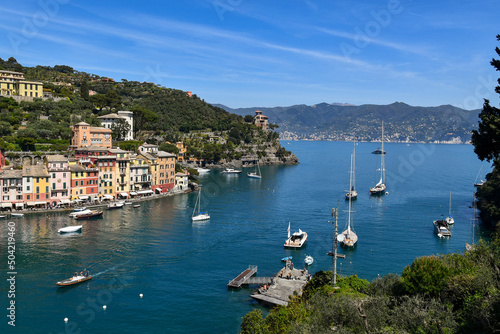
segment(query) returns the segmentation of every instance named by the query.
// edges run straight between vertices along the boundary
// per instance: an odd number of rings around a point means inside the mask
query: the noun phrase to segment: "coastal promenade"
[[[165,197],[188,193],[192,192],[191,188],[186,190],[176,190],[166,193],[158,194],[154,194],[146,196],[132,198],[119,200],[108,200],[97,203],[81,203],[65,207],[48,209],[38,208],[34,208],[10,211],[5,211],[0,213],[3,215],[7,215],[13,213],[22,213],[26,215],[54,212],[67,212],[72,211],[77,208],[85,207],[90,209],[97,208],[106,208],[108,204],[116,201],[123,202],[139,203],[141,202],[155,200],[160,199]]]

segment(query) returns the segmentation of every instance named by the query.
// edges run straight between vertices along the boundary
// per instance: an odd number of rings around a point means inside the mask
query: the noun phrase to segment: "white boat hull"
[[[307,233],[300,230],[299,231],[301,232],[296,232],[285,241],[284,247],[291,248],[301,248],[307,240],[308,235],[307,234]]]
[[[192,217],[192,221],[199,221],[208,220],[210,219],[210,215],[206,213],[204,214],[199,214],[195,216]]]
[[[74,232],[81,231],[82,227],[82,225],[77,225],[79,226],[70,226],[62,228],[61,228],[57,231],[60,233],[69,233]]]

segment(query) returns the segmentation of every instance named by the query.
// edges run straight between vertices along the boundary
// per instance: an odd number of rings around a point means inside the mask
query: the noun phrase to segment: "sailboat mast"
[[[197,199],[195,205],[195,207],[194,207],[192,216],[194,217],[196,211],[198,206],[199,206],[199,202],[200,198],[201,188],[199,188],[199,191]]]
[[[382,184],[385,184],[385,163],[384,158],[385,154],[384,149],[384,123],[382,120],[382,135],[381,142],[382,140],[381,147],[382,151],[381,158],[381,178]]]
[[[351,216],[351,200],[352,196],[349,196],[348,213],[348,235],[349,235],[351,231],[350,226]],[[352,181],[353,175],[352,177],[353,165],[353,154],[351,154],[351,171],[350,184],[349,188],[352,189]]]
[[[449,206],[449,215],[451,218],[451,191],[450,191]]]
[[[355,190],[356,187],[355,182],[355,147],[356,143],[354,143],[353,151],[353,155],[352,172],[352,187],[349,189],[354,190]]]

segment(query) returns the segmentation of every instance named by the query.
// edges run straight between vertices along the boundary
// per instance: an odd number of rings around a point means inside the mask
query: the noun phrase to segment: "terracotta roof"
[[[155,154],[159,157],[174,157],[177,155],[163,151],[159,151]]]
[[[22,178],[22,170],[15,170],[11,169],[9,170],[5,170],[0,173],[0,178],[5,179],[18,178]]]
[[[83,167],[84,166],[79,165],[70,165],[69,167],[72,173],[73,172],[82,172],[87,170]]]
[[[50,175],[47,169],[44,165],[29,165],[31,166],[27,166],[23,167],[22,173],[23,177],[49,177]]]
[[[57,154],[55,155],[50,155],[46,156],[48,162],[68,162],[68,158],[62,155]]]

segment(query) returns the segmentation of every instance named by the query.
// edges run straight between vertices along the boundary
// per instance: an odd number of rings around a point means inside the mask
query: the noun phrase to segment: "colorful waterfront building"
[[[71,201],[71,193],[70,189],[71,183],[71,172],[69,166],[69,162],[68,158],[61,155],[48,155],[45,160],[48,171],[50,175],[50,194],[51,204],[54,206],[60,204],[69,204]]]
[[[130,190],[131,192],[130,183],[130,152],[117,148],[115,149],[110,149],[109,154],[116,156],[115,175],[115,183],[116,187],[115,189],[117,194],[119,194],[121,198],[126,198],[130,197]]]
[[[47,167],[41,163],[36,165],[28,165],[24,166],[22,171],[23,189],[23,199],[27,207],[33,207],[44,208],[49,207],[51,203],[50,192],[50,176]]]
[[[9,169],[0,171],[0,197],[1,195],[0,209],[3,211],[7,210],[20,209],[24,208],[23,195],[23,183],[22,170]]]
[[[180,191],[187,190],[189,187],[189,175],[188,173],[178,172],[176,173],[175,174],[175,188],[178,190],[182,190]]]
[[[161,192],[157,190],[156,189],[161,189],[162,193],[171,191],[175,185],[175,171],[176,157],[174,154],[162,151],[159,151],[156,153],[158,170],[156,179],[157,183],[154,185],[156,192]]]
[[[100,197],[107,195],[112,196],[116,198],[115,186],[116,172],[116,155],[106,155],[104,156],[91,156],[90,158],[92,162],[98,169],[98,186],[99,184],[98,192]]]
[[[139,194],[147,192],[145,191],[151,192],[151,177],[150,168],[143,156],[137,155],[131,157],[130,162],[130,189]]]
[[[86,167],[77,163],[77,159],[73,161],[70,161],[69,166],[71,173],[71,200],[94,201],[99,198],[98,187],[98,175],[99,171],[98,168],[92,167]],[[90,164],[86,166],[91,166]]]

